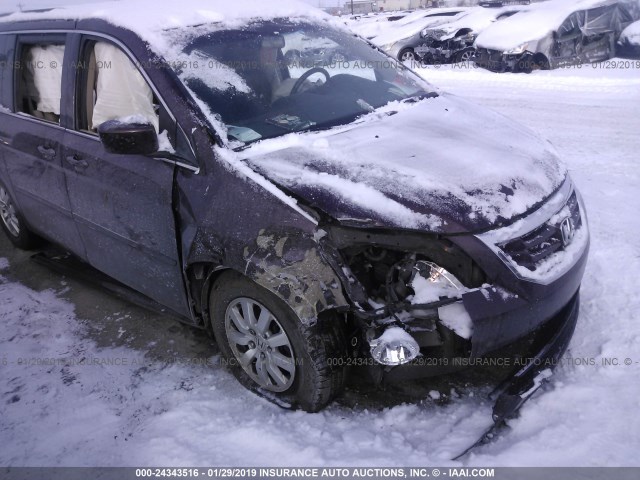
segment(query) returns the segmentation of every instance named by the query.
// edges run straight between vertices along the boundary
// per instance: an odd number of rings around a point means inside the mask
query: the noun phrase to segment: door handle
[[[66,157],[66,161],[73,167],[76,172],[80,172],[88,168],[89,164],[86,160],[80,158],[79,159],[77,155],[72,155],[74,156],[68,156]]]
[[[47,147],[43,145],[36,146],[38,151],[44,160],[50,161],[54,160],[56,156],[56,150],[53,148]]]

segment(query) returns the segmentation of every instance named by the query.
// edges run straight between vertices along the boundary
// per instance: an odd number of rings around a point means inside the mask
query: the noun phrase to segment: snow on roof
[[[465,13],[461,13],[453,16],[430,16],[422,18],[385,32],[372,39],[372,42],[377,45],[385,45],[405,39],[417,34],[426,28],[444,24],[450,22],[464,14]]]
[[[516,10],[528,8],[524,6],[510,6],[512,7],[494,8],[488,8],[480,7],[461,9],[461,13],[453,16],[430,16],[424,17],[384,33],[374,38],[372,42],[378,45],[386,45],[416,35],[424,29],[444,29],[447,31],[457,31],[462,28],[469,28],[475,31],[479,31],[485,28],[493,22],[497,17],[506,12]],[[444,11],[444,9],[436,9],[440,11]],[[446,9],[447,10],[457,10],[455,9]]]
[[[426,17],[437,16],[442,16],[447,13],[459,13],[465,11],[469,9],[468,7],[451,7],[447,8],[433,8],[418,10],[412,13],[397,21],[392,23],[398,26],[405,25],[414,21],[419,20]]]
[[[473,9],[458,16],[452,21],[440,28],[448,33],[454,33],[461,29],[469,29],[474,32],[478,32],[483,30],[490,26],[500,16],[510,12],[526,10],[529,6],[510,6],[499,8],[490,8],[478,7]]]
[[[496,23],[482,32],[475,43],[479,47],[504,51],[518,46],[525,42],[538,40],[558,29],[564,20],[573,13],[578,11],[618,3],[622,3],[617,0],[553,0],[532,5],[528,10]]]
[[[233,28],[262,19],[287,18],[312,18],[318,20],[326,20],[332,18],[320,10],[295,0],[279,0],[275,2],[266,2],[262,0],[243,0],[239,3],[228,0],[181,0],[176,2],[171,0],[135,0],[119,1],[115,0],[101,3],[95,3],[55,8],[45,11],[17,12],[0,18],[0,23],[8,22],[38,20],[79,20],[92,18],[104,20],[112,24],[126,28],[134,32],[158,49],[162,49],[166,40],[162,32],[168,29],[197,25],[207,23],[219,23],[222,27]]]

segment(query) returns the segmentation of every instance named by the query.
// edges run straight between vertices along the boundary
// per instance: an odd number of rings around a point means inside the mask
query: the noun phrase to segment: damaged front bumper
[[[473,44],[476,37],[473,35],[465,35],[465,36],[450,38],[441,40],[431,37],[425,39],[424,43],[414,48],[415,53],[420,57],[423,63],[428,64],[439,64],[456,62],[462,53],[468,51],[473,51]]]
[[[513,371],[492,393],[489,398],[495,401],[492,414],[494,422],[498,423],[512,417],[517,411],[544,383],[548,381],[553,371],[566,351],[575,329],[579,312],[579,293],[576,293],[569,303],[556,315],[539,329],[535,338],[531,356],[524,359],[521,367]]]
[[[372,365],[369,375],[380,382],[391,383],[455,372],[474,365],[485,365],[484,358],[495,354],[503,348],[525,340],[527,351],[518,351],[515,357],[493,358],[490,364],[506,367],[520,366],[523,361],[530,361],[526,369],[513,376],[519,379],[515,384],[504,389],[510,395],[519,390],[518,384],[528,388],[529,379],[539,373],[537,366],[542,364],[553,369],[554,363],[565,351],[577,320],[579,289],[587,258],[586,249],[578,263],[564,276],[545,288],[548,295],[532,301],[500,288],[490,287],[479,289],[463,295],[461,301],[451,304],[462,308],[471,321],[473,332],[470,338],[461,337],[452,329],[438,322],[435,328],[427,328],[421,319],[411,319],[406,322],[407,331],[416,339],[424,355],[411,362],[392,368]],[[567,341],[561,346],[559,338]]]
[[[449,63],[453,61],[456,53],[463,49],[453,50],[449,48],[428,46],[423,45],[416,48],[415,49],[416,54],[422,59],[423,63],[429,64],[438,63]]]
[[[478,48],[475,52],[473,59],[474,63],[480,67],[497,73],[512,72],[517,71],[519,67],[524,67],[523,62],[532,57],[532,53],[528,52],[520,54],[506,54],[500,51]]]
[[[445,245],[439,253],[435,239],[428,248],[429,239],[402,243],[405,251],[417,251],[416,243],[421,243],[423,254],[457,275],[467,287],[458,294],[427,304],[414,305],[406,300],[373,312],[353,311],[355,317],[361,316],[361,328],[377,328],[378,334],[391,326],[400,326],[415,339],[422,355],[400,366],[370,364],[366,370],[375,382],[393,382],[448,373],[477,364],[474,360],[493,355],[499,350],[526,340],[542,351],[541,338],[552,341],[556,331],[563,331],[562,337],[570,337],[573,328],[563,326],[575,322],[577,297],[587,260],[589,247],[588,226],[584,204],[568,178],[564,185],[533,213],[506,227],[477,235],[463,235],[450,237],[452,244]],[[398,291],[398,282],[388,282],[394,276],[387,274],[387,290],[392,295]],[[367,239],[377,245],[389,245],[389,240],[369,235]],[[358,271],[351,277],[351,291],[364,274]],[[375,251],[365,257],[373,262],[380,254]],[[509,358],[502,364],[508,367],[514,365],[514,358]],[[363,257],[355,257],[354,264],[362,264]],[[402,273],[402,263],[395,263],[394,267]],[[477,275],[476,266],[482,270],[483,275]],[[367,292],[363,290],[359,297],[364,298]],[[448,256],[455,261],[446,264]]]

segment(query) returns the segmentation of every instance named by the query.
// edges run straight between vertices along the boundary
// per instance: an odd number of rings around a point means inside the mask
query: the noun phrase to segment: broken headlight
[[[456,275],[433,259],[418,253],[411,253],[376,247],[344,249],[344,253],[350,270],[359,281],[365,291],[371,306],[377,310],[384,307],[388,315],[403,311],[413,310],[420,305],[439,303],[449,303],[445,300],[458,298],[467,290],[467,286]],[[462,259],[451,258],[448,264],[462,268]],[[475,287],[483,282],[479,278],[470,280]]]
[[[439,301],[442,298],[457,298],[467,290],[461,282],[452,274],[445,269],[430,261],[422,260],[416,262],[414,269],[415,273],[411,282],[411,287],[414,292],[413,298],[411,300],[411,304],[426,304]]]

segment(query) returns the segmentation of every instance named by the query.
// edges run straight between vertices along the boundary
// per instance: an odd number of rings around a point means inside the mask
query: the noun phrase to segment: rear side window
[[[619,17],[620,21],[625,22],[630,22],[634,21],[632,16],[623,5],[618,5]]]
[[[613,30],[613,16],[615,9],[610,7],[600,7],[586,11],[585,20],[585,28],[586,33],[591,34],[599,33]]]
[[[41,38],[37,40],[23,39],[19,38],[18,43],[15,81],[16,89],[16,111],[32,116],[45,121],[56,123],[60,122],[62,91],[62,77],[65,48],[64,40]]]

